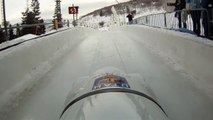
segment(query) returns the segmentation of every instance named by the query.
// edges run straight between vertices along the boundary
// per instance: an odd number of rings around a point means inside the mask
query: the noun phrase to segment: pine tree
[[[40,13],[40,9],[38,0],[32,0],[31,3],[30,10],[28,7],[25,12],[22,13],[23,17],[22,18],[22,25],[27,25],[34,24],[45,23],[43,22],[45,21],[41,20]],[[28,27],[24,27],[22,30],[23,35],[28,34],[39,34],[37,35],[44,33],[45,33],[44,25],[40,25],[38,26]],[[42,27],[42,31],[41,29]]]
[[[27,24],[27,17],[29,12],[29,8],[27,8],[25,12],[22,12],[23,17],[22,18],[22,25],[25,24]]]
[[[22,25],[26,25],[35,24],[34,20],[35,16],[33,13],[34,12],[29,11],[28,7],[25,12],[22,13],[23,17],[22,18]],[[22,30],[22,34],[24,35],[29,34],[35,34],[35,28],[33,27],[24,27]]]
[[[55,13],[54,11],[53,21],[52,21],[54,25],[53,29],[56,29],[56,22],[57,20],[57,24],[58,28],[62,28],[63,27],[62,20],[62,16],[61,12],[60,3],[61,1],[60,0],[56,0]]]
[[[39,23],[40,21],[40,15],[39,17],[40,13],[40,5],[38,1],[39,0],[32,0],[31,6],[32,12],[35,16],[34,21],[35,23]]]

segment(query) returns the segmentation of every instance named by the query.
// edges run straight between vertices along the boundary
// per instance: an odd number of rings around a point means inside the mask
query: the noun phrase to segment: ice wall
[[[89,35],[91,35],[93,30],[84,28],[73,28],[60,32],[55,33],[55,34],[34,39],[30,41],[21,44],[0,52],[0,109],[0,113],[3,114],[3,112],[7,111],[8,105],[12,105],[14,101],[18,100],[20,95],[29,90],[35,85],[37,84],[39,79],[46,73],[47,73],[57,60],[59,58],[67,51],[83,40]]]
[[[174,61],[174,62],[177,66],[176,67],[177,71],[184,72],[180,69],[183,69],[192,76],[194,80],[192,84],[196,84],[198,88],[204,89],[206,94],[208,94],[212,99],[213,97],[213,71],[213,41],[203,38],[195,36],[197,35],[192,35],[188,33],[183,33],[175,31],[168,30],[143,26],[131,25],[133,26],[128,26],[124,27],[121,29],[124,34],[127,35],[133,39],[131,40],[136,40],[140,42],[145,44],[155,51],[156,51],[162,55],[163,56],[168,58],[165,59],[170,59]]]

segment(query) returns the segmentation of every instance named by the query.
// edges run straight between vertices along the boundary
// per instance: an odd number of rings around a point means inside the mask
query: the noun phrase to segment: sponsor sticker
[[[130,87],[127,81],[124,77],[113,75],[109,75],[111,74],[107,75],[106,75],[102,77],[96,79],[94,83],[92,91],[93,90],[97,90],[103,88],[114,87],[129,88],[130,88]]]

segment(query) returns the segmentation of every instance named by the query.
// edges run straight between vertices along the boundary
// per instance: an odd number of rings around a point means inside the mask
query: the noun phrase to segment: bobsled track
[[[96,71],[105,67],[115,67],[129,74],[135,73],[143,76],[146,82],[154,92],[159,103],[168,115],[169,119],[174,120],[213,120],[213,113],[213,46],[199,40],[207,41],[206,39],[198,38],[192,35],[159,29],[133,25],[115,28],[108,31],[100,31],[87,28],[73,28],[50,35],[35,39],[1,51],[0,56],[0,119],[4,120],[58,120],[63,109],[65,100],[74,83],[81,77],[90,76]]]

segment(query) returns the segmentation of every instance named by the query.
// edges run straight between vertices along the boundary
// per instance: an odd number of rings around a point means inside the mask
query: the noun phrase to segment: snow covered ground
[[[171,120],[199,120],[203,119],[208,120],[212,120],[213,118],[212,112],[213,106],[212,98],[199,88],[197,87],[195,78],[190,79],[183,72],[176,69],[180,65],[174,67],[171,60],[166,58],[166,56],[159,56],[162,51],[157,50],[153,50],[154,45],[151,47],[142,41],[149,41],[147,33],[136,29],[135,26],[125,26],[127,27],[113,29],[108,31],[94,31],[94,34],[88,34],[89,36],[85,38],[80,42],[71,48],[64,56],[57,60],[52,69],[40,78],[38,83],[31,89],[18,98],[18,101],[14,101],[12,109],[2,116],[0,116],[0,120],[58,120],[68,93],[75,81],[82,77],[91,76],[96,71],[102,68],[111,66],[120,69],[128,74],[134,73],[139,74],[144,77],[144,78],[155,94],[159,103],[165,110]],[[175,32],[142,26],[145,31],[150,30],[154,31],[149,33],[150,36],[155,35],[159,31],[167,33],[172,36],[172,35],[182,37],[184,33]],[[201,39],[189,34],[184,34],[186,38],[195,38],[198,40],[194,41],[207,47],[212,47],[212,42],[201,42]],[[58,33],[57,36],[64,38],[63,33]],[[53,35],[46,37],[49,38],[54,39]],[[70,33],[73,31],[69,29],[68,34]],[[157,40],[161,40],[159,36]],[[175,38],[167,38],[169,39],[174,39]],[[80,30],[78,34],[81,34]],[[140,33],[137,36],[136,33]],[[67,35],[67,39],[70,39]]]
[[[96,16],[90,15],[80,19],[79,21],[83,27],[84,26],[89,27],[97,29],[102,29],[102,31],[105,27],[105,29],[111,27],[115,25],[113,24],[117,24],[117,26],[121,26],[127,24],[128,20],[126,16],[128,15],[126,14],[120,14],[114,13],[110,16],[98,16],[98,15]],[[148,8],[138,8],[136,9],[136,13],[134,17],[134,19],[144,16],[152,14],[165,13],[165,11],[162,6],[162,8],[146,7]],[[100,22],[104,22],[104,26],[102,28],[99,24]]]

